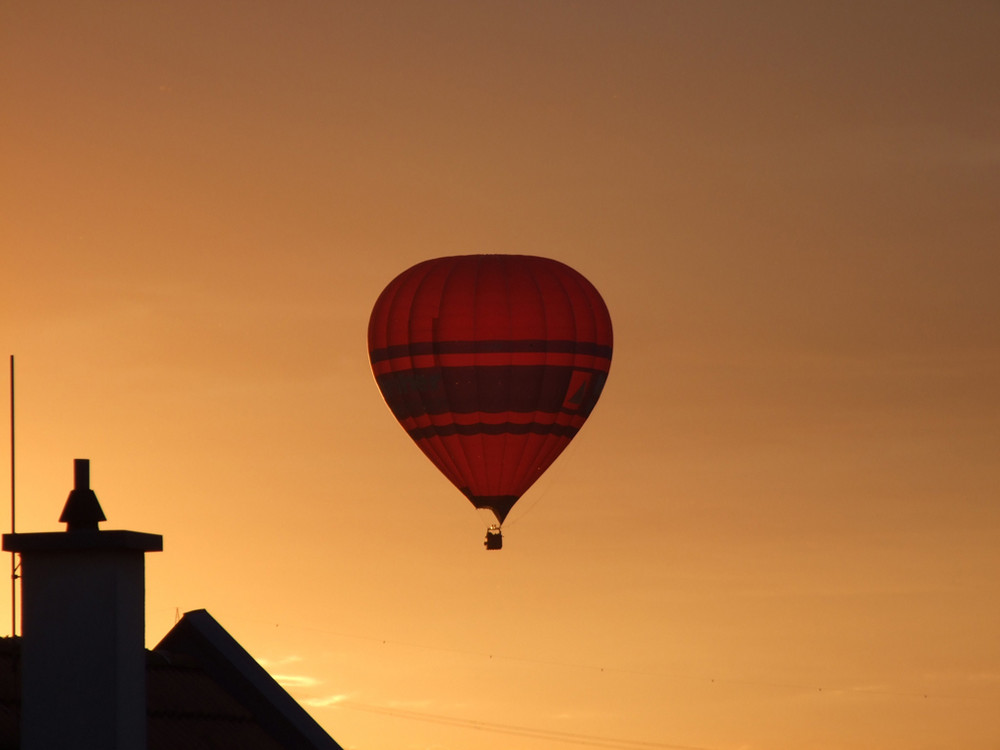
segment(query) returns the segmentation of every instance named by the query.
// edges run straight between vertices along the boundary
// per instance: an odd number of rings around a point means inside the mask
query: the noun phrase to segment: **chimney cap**
[[[90,464],[89,459],[74,459],[74,489],[70,492],[61,515],[59,521],[67,524],[67,531],[98,530],[98,523],[107,520],[96,495],[90,487]]]
[[[74,463],[76,484],[70,494],[60,520],[68,525],[67,531],[23,534],[14,533],[2,535],[2,550],[27,554],[63,553],[67,552],[89,554],[96,551],[127,555],[163,550],[163,539],[161,535],[121,530],[100,530],[97,523],[106,519],[94,492],[89,487],[89,459],[76,459]]]

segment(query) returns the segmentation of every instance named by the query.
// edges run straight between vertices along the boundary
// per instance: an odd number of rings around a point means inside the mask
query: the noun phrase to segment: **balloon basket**
[[[484,544],[485,549],[490,550],[498,550],[502,548],[502,537],[501,528],[495,525],[488,528]]]

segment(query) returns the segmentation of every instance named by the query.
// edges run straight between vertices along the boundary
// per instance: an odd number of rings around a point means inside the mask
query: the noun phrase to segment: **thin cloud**
[[[256,661],[262,666],[266,668],[273,668],[288,664],[297,663],[302,661],[302,657],[296,655],[293,655],[274,660],[263,658],[257,658]]]
[[[335,694],[328,696],[305,699],[301,702],[311,707],[326,707],[340,703],[351,699],[352,695],[350,694]]]

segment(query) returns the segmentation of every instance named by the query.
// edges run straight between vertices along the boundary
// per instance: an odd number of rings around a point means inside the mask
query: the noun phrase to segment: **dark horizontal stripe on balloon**
[[[457,353],[416,355],[384,360],[372,364],[373,372],[377,377],[387,373],[440,367],[444,368],[457,367],[515,367],[526,366],[571,367],[578,369],[608,372],[610,368],[610,359],[575,353],[529,352],[480,353]]]
[[[377,383],[388,405],[399,421],[424,414],[530,412],[589,414],[599,397],[607,376],[606,371],[568,366],[487,366],[483,367],[458,367],[426,368],[386,373],[376,376]]]
[[[555,424],[580,428],[585,422],[587,418],[574,412],[563,412],[551,413],[536,411],[525,413],[509,411],[500,413],[476,412],[461,414],[450,412],[446,414],[434,415],[424,414],[404,419],[400,423],[408,432],[426,427],[435,426],[440,427],[454,424],[467,426],[476,425],[500,425],[505,424],[524,425],[531,424],[548,425]]]
[[[571,438],[577,433],[579,428],[569,425],[530,423],[526,424],[505,423],[501,424],[483,424],[461,425],[452,424],[439,426],[431,425],[407,431],[410,436],[415,441],[436,437],[488,435],[523,435],[527,434],[554,435]]]
[[[389,359],[426,355],[445,354],[492,353],[542,353],[546,352],[582,354],[610,359],[612,355],[612,346],[598,343],[567,340],[501,340],[418,342],[408,344],[392,345],[370,351],[370,361],[374,363]]]

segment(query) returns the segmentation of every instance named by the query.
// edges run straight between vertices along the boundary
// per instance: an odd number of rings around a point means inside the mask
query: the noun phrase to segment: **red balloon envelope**
[[[477,507],[491,510],[501,524],[517,500],[561,453],[589,416],[605,384],[612,353],[612,325],[606,305],[593,285],[577,271],[552,259],[517,255],[470,255],[433,259],[418,264],[400,274],[383,290],[372,311],[368,332],[369,355],[376,381],[391,411],[423,452]]]

